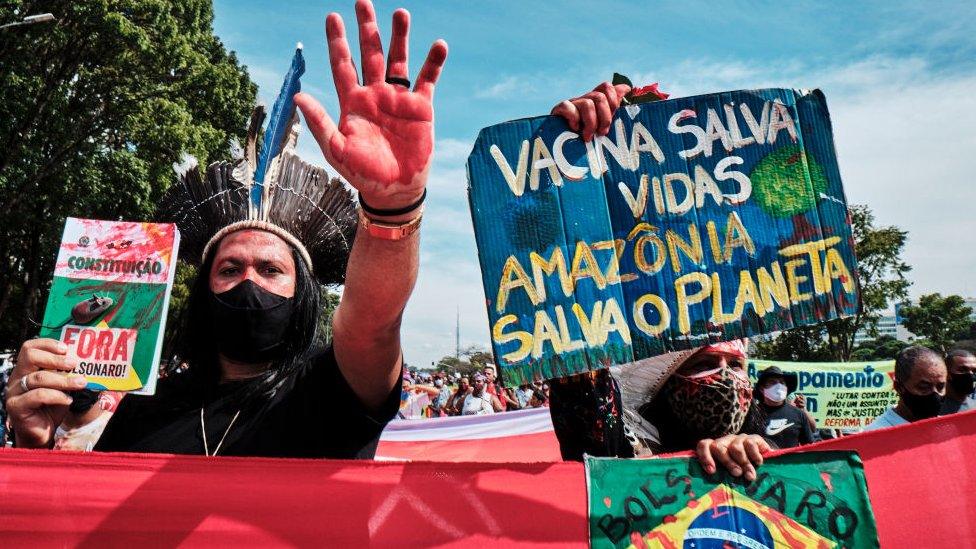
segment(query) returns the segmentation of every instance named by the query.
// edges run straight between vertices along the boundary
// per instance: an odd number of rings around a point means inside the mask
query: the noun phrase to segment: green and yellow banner
[[[795,362],[768,360],[749,360],[748,373],[753,382],[757,381],[759,372],[771,366],[776,366],[785,372],[796,373],[798,380],[796,393],[804,396],[806,409],[814,418],[819,428],[860,429],[870,423],[890,406],[897,403],[898,398],[893,388],[894,360],[869,362]]]
[[[855,451],[793,453],[775,457],[763,464],[755,481],[748,483],[722,470],[707,476],[695,459],[681,458],[627,460],[611,458],[586,458],[588,492],[590,545],[595,548],[669,548],[722,549],[726,547],[760,548],[787,547],[791,548],[878,547],[878,535],[865,481],[863,465]]]

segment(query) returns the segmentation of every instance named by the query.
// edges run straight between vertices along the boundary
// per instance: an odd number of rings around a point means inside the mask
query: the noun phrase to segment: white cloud
[[[475,97],[485,99],[505,99],[525,94],[531,93],[535,88],[530,82],[529,78],[513,76],[507,76],[500,81],[486,88],[480,89],[475,92]]]
[[[480,269],[473,249],[473,236],[470,245],[458,250],[457,257],[436,259],[427,253],[423,254],[419,281],[405,313],[402,331],[405,358],[408,363],[420,366],[427,366],[444,356],[455,354],[455,331],[457,312],[460,311],[461,347],[476,344],[488,349],[488,322]]]
[[[434,163],[449,167],[463,167],[473,147],[474,143],[456,139],[447,138],[437,140],[435,144],[434,159]]]
[[[976,290],[972,274],[976,268],[973,252],[976,247],[976,219],[973,215],[973,206],[976,202],[976,187],[972,180],[970,163],[976,147],[976,97],[971,93],[976,85],[976,75],[942,76],[918,73],[912,78],[890,81],[872,88],[870,93],[831,103],[839,160],[849,201],[868,204],[875,212],[880,223],[896,225],[909,232],[909,240],[903,258],[914,268],[910,275],[915,282],[912,294],[938,292],[973,296]]]
[[[476,343],[488,349],[488,322],[471,217],[467,201],[467,181],[464,163],[471,149],[471,143],[453,140],[443,140],[436,143],[434,164],[428,183],[428,202],[423,223],[421,265],[418,284],[407,308],[403,324],[403,338],[406,361],[419,366],[427,366],[445,356],[454,354],[456,314],[459,309],[461,318],[461,347]]]

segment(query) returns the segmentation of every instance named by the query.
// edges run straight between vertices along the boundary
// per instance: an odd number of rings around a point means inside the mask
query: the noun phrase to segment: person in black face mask
[[[945,399],[940,412],[940,416],[969,410],[976,409],[976,355],[964,349],[955,349],[947,353],[945,360],[948,372],[948,381]]]
[[[180,259],[197,266],[197,276],[181,318],[176,344],[164,354],[171,366],[186,364],[185,373],[171,373],[159,381],[155,396],[127,395],[110,421],[94,450],[275,457],[372,458],[384,426],[398,412],[402,380],[401,319],[418,274],[420,227],[433,148],[433,94],[448,51],[445,42],[435,41],[412,87],[407,75],[409,15],[404,9],[395,11],[389,63],[385,59],[372,3],[359,1],[356,10],[361,35],[362,79],[350,56],[341,17],[334,12],[327,17],[327,33],[340,107],[335,121],[314,98],[298,91],[305,63],[299,48],[274,106],[259,156],[257,142],[265,114],[262,106],[254,110],[244,146],[232,147],[233,160],[213,163],[202,172],[191,158],[176,166],[178,181],[169,187],[156,209],[156,221],[176,223],[181,232]],[[70,401],[67,392],[85,386],[85,379],[50,370],[71,370],[59,342],[48,339],[24,343],[8,400],[19,446],[46,448]],[[295,153],[299,122],[296,107],[333,170],[358,192],[358,197],[323,168],[305,162]],[[345,284],[340,302],[331,318],[331,342],[316,330],[325,320],[321,299],[323,286]]]
[[[899,396],[899,402],[865,427],[865,431],[891,427],[937,416],[942,407],[947,383],[947,369],[942,356],[928,348],[919,346],[905,348],[896,358],[894,387]]]

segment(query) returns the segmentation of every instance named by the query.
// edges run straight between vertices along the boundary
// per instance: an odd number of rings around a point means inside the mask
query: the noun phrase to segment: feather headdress
[[[276,234],[294,247],[318,280],[325,285],[343,282],[346,263],[356,231],[357,218],[354,198],[350,190],[338,179],[330,178],[323,168],[306,163],[294,153],[300,127],[293,98],[300,89],[300,78],[305,68],[300,43],[273,109],[258,156],[257,139],[266,113],[262,106],[255,108],[249,122],[247,140],[243,147],[235,142],[231,144],[231,160],[211,163],[201,175],[196,159],[188,156],[174,166],[179,180],[169,188],[157,209],[157,220],[176,223],[181,230],[181,257],[195,263],[202,263],[215,245],[227,234],[249,228],[261,229]]]

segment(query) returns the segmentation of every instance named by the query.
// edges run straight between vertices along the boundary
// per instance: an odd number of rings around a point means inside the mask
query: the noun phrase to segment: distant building
[[[914,334],[905,329],[901,322],[901,318],[896,315],[883,315],[878,321],[876,328],[876,336],[870,335],[866,329],[862,329],[855,333],[854,340],[855,345],[874,340],[876,337],[887,336],[906,342],[914,338]]]
[[[903,326],[903,320],[900,314],[900,304],[896,304],[894,308],[894,314],[882,316],[879,320],[877,326],[877,337],[885,335],[891,336],[900,341],[908,342],[917,337]],[[871,341],[876,338],[871,336],[864,329],[857,331],[854,337],[854,343],[857,345],[867,341]],[[965,298],[965,305],[972,309],[969,318],[971,321],[976,322],[976,298]]]

